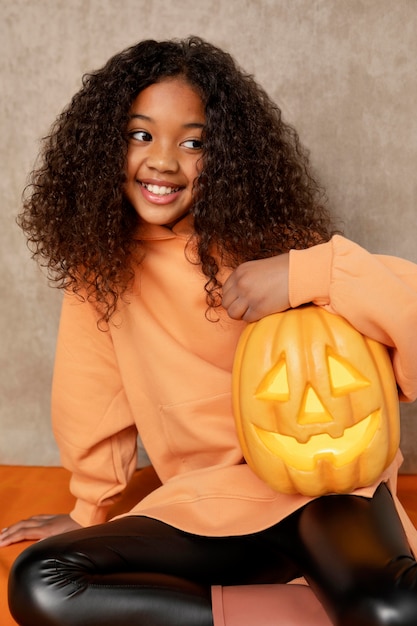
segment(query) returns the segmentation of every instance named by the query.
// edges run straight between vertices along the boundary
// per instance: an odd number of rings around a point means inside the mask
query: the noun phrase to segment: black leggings
[[[66,533],[36,543],[22,553],[12,568],[9,585],[9,603],[14,619],[23,626],[212,626],[210,585],[241,585],[255,583],[287,582],[300,574],[306,577],[324,605],[333,623],[339,626],[417,626],[417,565],[409,547],[388,488],[382,483],[372,499],[348,495],[324,496],[313,501],[275,526],[252,535],[214,538],[193,535],[146,517],[128,517],[101,525]]]

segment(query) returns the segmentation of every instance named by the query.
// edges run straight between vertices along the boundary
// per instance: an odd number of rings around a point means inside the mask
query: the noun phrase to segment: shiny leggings
[[[193,535],[146,517],[128,517],[97,526],[70,532],[41,541],[26,549],[15,562],[10,576],[9,599],[11,611],[18,624],[27,626],[212,626],[210,585],[241,585],[255,583],[286,582],[301,574],[305,575],[327,610],[333,623],[339,626],[417,626],[417,565],[411,552],[387,486],[382,483],[372,499],[349,495],[331,495],[318,498],[273,527],[251,535],[213,538]],[[304,622],[300,606],[300,626]]]

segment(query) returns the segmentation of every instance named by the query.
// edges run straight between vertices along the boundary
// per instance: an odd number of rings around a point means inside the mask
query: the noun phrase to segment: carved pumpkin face
[[[343,319],[315,306],[308,306],[269,316],[249,325],[243,332],[236,351],[233,375],[233,400],[237,431],[245,458],[248,464],[262,479],[279,492],[316,496],[328,493],[346,493],[373,483],[393,459],[399,445],[399,407],[396,383],[388,354],[384,346],[362,335]]]

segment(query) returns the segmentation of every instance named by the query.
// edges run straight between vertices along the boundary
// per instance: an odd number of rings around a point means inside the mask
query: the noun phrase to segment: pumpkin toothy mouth
[[[381,422],[381,410],[376,410],[366,418],[351,427],[346,428],[342,436],[334,439],[327,432],[311,436],[307,442],[301,444],[294,437],[268,431],[253,424],[256,433],[261,441],[268,450],[283,461],[286,465],[298,470],[307,471],[312,471],[319,459],[329,459],[337,468],[346,465],[362,454],[369,445],[375,434]]]

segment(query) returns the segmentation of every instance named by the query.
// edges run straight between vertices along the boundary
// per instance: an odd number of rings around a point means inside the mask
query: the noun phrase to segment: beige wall
[[[310,148],[314,165],[328,189],[331,202],[344,221],[345,233],[372,251],[400,255],[417,262],[416,184],[417,144],[417,0],[157,0],[0,0],[0,70],[1,74],[0,157],[1,161],[0,262],[0,316],[1,332],[0,355],[0,463],[57,464],[60,460],[50,432],[49,392],[61,294],[47,287],[45,279],[30,259],[23,239],[14,222],[26,176],[36,155],[39,138],[79,86],[81,74],[102,65],[114,53],[143,38],[167,38],[197,34],[230,50],[248,71],[253,72],[282,107],[286,119],[298,127],[302,140]],[[403,410],[403,447],[406,457],[405,471],[417,471],[417,407],[414,403]]]

